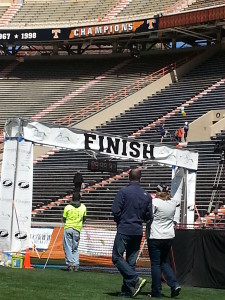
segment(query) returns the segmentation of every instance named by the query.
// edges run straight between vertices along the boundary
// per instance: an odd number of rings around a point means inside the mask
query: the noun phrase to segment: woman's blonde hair
[[[170,194],[169,192],[161,192],[157,191],[156,194],[156,198],[159,198],[163,200],[170,200],[171,199]]]

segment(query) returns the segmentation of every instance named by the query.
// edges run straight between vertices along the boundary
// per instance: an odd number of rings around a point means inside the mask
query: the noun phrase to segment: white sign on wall
[[[34,245],[35,246],[37,250],[47,250],[50,242],[52,233],[54,228],[35,227],[31,227],[30,234],[30,239],[31,243],[30,247],[31,249]]]

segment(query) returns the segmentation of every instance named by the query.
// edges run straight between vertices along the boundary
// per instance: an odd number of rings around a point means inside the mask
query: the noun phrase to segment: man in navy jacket
[[[114,264],[120,272],[123,277],[123,283],[121,291],[122,295],[132,296],[135,297],[146,283],[146,280],[139,277],[135,271],[136,263],[143,233],[143,222],[151,222],[152,218],[152,199],[148,192],[141,188],[140,184],[141,176],[141,171],[138,169],[132,169],[129,173],[129,178],[130,182],[128,186],[123,188],[117,193],[112,206],[112,211],[114,218],[114,220],[117,224],[117,233],[114,242],[112,257],[112,260]],[[126,250],[126,261],[123,256]]]

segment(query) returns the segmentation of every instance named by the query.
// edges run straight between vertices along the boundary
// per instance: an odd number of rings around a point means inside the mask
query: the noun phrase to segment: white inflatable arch
[[[2,165],[0,199],[0,249],[4,251],[20,251],[29,247],[29,238],[31,223],[32,197],[33,183],[33,144],[46,145],[67,149],[91,151],[107,155],[113,158],[122,159],[131,159],[141,163],[155,162],[172,167],[171,195],[180,203],[182,194],[184,194],[184,205],[181,216],[179,205],[177,208],[175,219],[179,222],[185,223],[190,225],[194,223],[194,214],[196,179],[196,175],[198,163],[198,153],[196,152],[169,147],[162,144],[152,144],[131,138],[123,138],[119,136],[111,136],[98,133],[71,128],[61,127],[46,123],[41,123],[19,118],[15,118],[7,120],[4,131],[5,140]]]

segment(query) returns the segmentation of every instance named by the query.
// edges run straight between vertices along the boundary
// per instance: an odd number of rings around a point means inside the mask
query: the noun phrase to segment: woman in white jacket
[[[171,298],[175,297],[179,295],[181,289],[175,275],[173,270],[168,262],[168,258],[169,252],[171,248],[172,241],[175,236],[174,223],[173,219],[175,214],[176,206],[176,201],[170,198],[170,194],[169,189],[165,184],[161,184],[157,186],[156,197],[152,199],[153,215],[153,220],[151,224],[148,229],[146,228],[149,256],[150,256],[151,264],[152,281],[151,292],[150,296],[152,297],[161,298],[161,273],[163,273],[168,285],[171,289]]]

